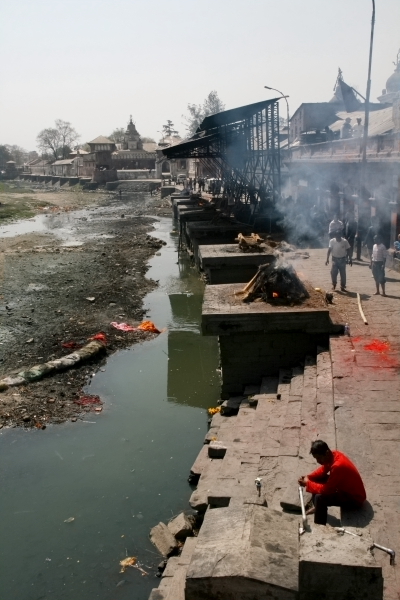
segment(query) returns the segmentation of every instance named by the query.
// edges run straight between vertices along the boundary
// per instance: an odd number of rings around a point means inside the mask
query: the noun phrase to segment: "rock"
[[[169,529],[164,523],[160,522],[157,526],[153,527],[150,532],[150,539],[151,541],[163,556],[169,556],[173,554],[177,549],[178,545],[176,540]]]
[[[87,300],[92,303],[95,301],[95,297],[86,297],[86,301]]]
[[[34,338],[31,338],[27,340],[26,343],[33,343],[34,342]]]
[[[281,506],[283,510],[298,512],[301,512],[301,506],[299,492],[299,486],[297,480],[293,480],[288,483],[286,490],[280,502],[280,506]],[[303,494],[305,507],[310,501],[311,499],[311,494],[303,489]]]
[[[189,520],[186,515],[182,512],[168,523],[168,528],[174,537],[179,540],[183,540],[192,535],[192,526]]]
[[[211,458],[220,459],[224,458],[225,454],[226,454],[227,448],[221,441],[211,441],[209,445],[208,446],[208,457]]]

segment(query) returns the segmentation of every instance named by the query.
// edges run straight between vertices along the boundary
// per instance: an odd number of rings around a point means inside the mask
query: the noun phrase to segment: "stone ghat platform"
[[[256,273],[259,266],[263,264],[272,263],[274,259],[273,250],[265,247],[256,252],[244,252],[239,249],[237,244],[221,244],[199,245],[198,249],[200,270],[204,272],[207,282],[211,285],[229,283],[233,283],[248,282]]]
[[[194,261],[197,266],[199,265],[199,246],[203,245],[227,243],[233,243],[240,232],[246,235],[250,235],[252,231],[252,227],[238,223],[232,220],[217,218],[213,221],[208,216],[208,220],[201,220],[199,216],[197,221],[190,219],[188,210],[184,218],[187,219],[182,226],[183,227],[184,237],[187,247],[193,254]],[[202,214],[207,216],[207,212]]]
[[[206,515],[199,536],[186,542],[181,557],[171,558],[159,588],[152,591],[151,600],[248,600],[252,599],[341,600],[399,600],[400,570],[398,564],[390,565],[389,556],[377,549],[371,551],[372,542],[399,551],[400,527],[400,421],[400,275],[387,269],[386,298],[373,295],[375,287],[368,264],[355,262],[348,272],[347,292],[335,292],[333,302],[338,318],[331,318],[332,323],[349,323],[351,335],[344,337],[331,332],[313,338],[311,318],[305,319],[306,331],[243,330],[230,336],[230,320],[219,334],[222,372],[238,370],[240,359],[233,366],[223,362],[223,350],[236,338],[238,351],[247,361],[246,371],[227,386],[221,413],[214,416],[203,447],[192,468],[192,478],[199,480],[190,500],[191,506]],[[295,545],[293,530],[298,525],[299,517],[283,513],[283,509],[296,508],[296,482],[298,475],[308,473],[316,467],[309,454],[310,442],[320,438],[347,454],[360,470],[367,492],[367,501],[359,511],[329,509],[328,525],[341,526],[358,536],[340,535],[331,527],[310,526]],[[294,267],[321,288],[330,289],[330,269],[325,266],[326,250],[309,250],[309,259],[298,259]],[[232,311],[221,296],[210,312],[232,318]],[[284,351],[279,357],[279,349],[290,352],[298,351],[297,367],[283,368]],[[261,355],[265,346],[278,355],[273,374],[268,371],[275,354]],[[368,325],[364,324],[358,309],[357,291],[360,295]],[[259,496],[255,487],[255,477],[263,479]],[[285,565],[277,579],[274,564]],[[252,345],[257,334],[264,343]],[[284,324],[284,310],[279,309],[279,318]],[[281,545],[277,539],[276,530],[282,531]],[[257,372],[251,372],[252,364],[257,364]]]
[[[191,470],[191,476],[199,481],[190,499],[191,507],[206,514],[198,538],[187,540],[181,557],[170,559],[159,588],[151,593],[150,600],[251,600],[255,599],[316,600],[382,599],[382,570],[371,551],[372,539],[369,532],[370,511],[368,504],[362,514],[364,521],[333,508],[329,512],[329,527],[311,525],[303,535],[298,535],[300,516],[283,511],[298,509],[297,477],[315,469],[315,464],[309,453],[310,440],[320,437],[336,447],[333,363],[329,351],[320,348],[317,357],[307,356],[304,368],[280,371],[278,378],[264,378],[261,385],[248,387],[242,397],[230,399],[222,404],[222,412],[214,415],[205,443]],[[340,535],[333,527],[340,526],[345,519],[347,530],[362,536]],[[254,480],[261,477],[261,490],[257,491]]]
[[[343,333],[344,325],[338,321],[338,315],[327,307],[322,294],[314,291],[311,298],[300,305],[291,306],[281,305],[272,305],[263,301],[258,302],[244,303],[240,296],[234,294],[244,287],[237,284],[206,285],[203,303],[202,316],[202,331],[204,335],[218,336],[221,368],[221,398],[242,394],[245,386],[251,384],[259,385],[263,376],[277,376],[281,368],[290,368],[304,360],[306,354],[315,355],[319,346],[328,346],[330,334]]]

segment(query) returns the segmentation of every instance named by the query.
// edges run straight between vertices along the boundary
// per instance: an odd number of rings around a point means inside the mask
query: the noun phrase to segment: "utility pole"
[[[369,104],[370,100],[371,80],[372,59],[375,18],[375,0],[372,0],[372,13],[371,24],[370,43],[369,54],[368,73],[365,103],[364,128],[362,143],[362,153],[360,177],[360,188],[358,196],[357,217],[357,260],[361,260],[361,238],[363,227],[361,209],[363,198],[363,192],[366,187],[367,171],[367,149],[368,139],[369,117],[370,108]]]

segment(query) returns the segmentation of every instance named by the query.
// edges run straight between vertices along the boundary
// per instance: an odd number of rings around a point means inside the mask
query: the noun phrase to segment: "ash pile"
[[[247,302],[252,302],[259,299],[272,304],[287,304],[289,305],[301,303],[310,297],[308,290],[297,274],[293,266],[282,261],[276,260],[273,264],[260,265],[256,274],[252,279],[239,294],[243,295],[242,301]]]

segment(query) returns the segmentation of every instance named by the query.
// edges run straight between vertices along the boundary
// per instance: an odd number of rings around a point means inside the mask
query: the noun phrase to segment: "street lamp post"
[[[281,96],[281,97],[285,99],[287,107],[287,118],[288,138],[288,150],[290,147],[290,132],[289,113],[289,104],[287,99],[289,96],[283,94],[282,92],[275,88],[268,86],[264,86],[264,88],[270,90],[278,92]]]
[[[363,216],[361,213],[361,205],[363,197],[363,190],[364,192],[366,187],[367,165],[367,147],[368,139],[369,117],[370,108],[369,103],[370,98],[371,82],[372,55],[373,47],[374,30],[375,20],[375,0],[372,0],[372,13],[371,24],[370,43],[369,54],[368,73],[366,93],[365,104],[364,127],[362,145],[362,154],[360,180],[360,192],[358,198],[358,205],[357,238],[358,242],[357,247],[357,259],[361,261],[361,242],[360,244],[362,229],[363,229],[361,221],[363,220]]]
[[[370,98],[371,82],[372,53],[373,49],[374,28],[375,22],[375,0],[372,0],[372,14],[371,25],[370,44],[369,55],[368,74],[366,94],[365,105],[364,129],[363,136],[363,144],[362,161],[365,165],[366,161],[367,141],[368,137],[369,117],[370,108],[369,103]]]

